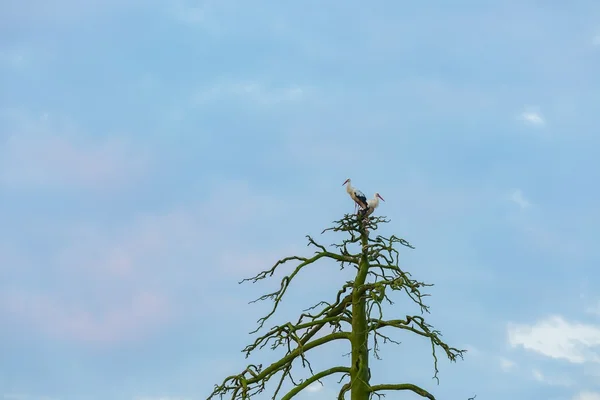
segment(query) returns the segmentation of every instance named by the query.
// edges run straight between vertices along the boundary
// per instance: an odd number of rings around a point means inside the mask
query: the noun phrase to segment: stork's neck
[[[379,199],[378,197],[374,197],[371,201],[371,205],[373,208],[377,208],[379,204]]]

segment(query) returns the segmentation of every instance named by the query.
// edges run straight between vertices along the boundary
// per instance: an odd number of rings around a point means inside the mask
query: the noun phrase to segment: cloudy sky
[[[569,2],[521,0],[487,1],[464,0],[413,5],[405,2],[318,1],[18,0],[0,1],[0,383],[0,398],[7,400],[144,400],[205,399],[220,378],[243,369],[247,363],[241,351],[266,306],[246,303],[278,285],[276,281],[240,286],[237,282],[289,254],[307,254],[304,234],[312,234],[326,245],[336,238],[319,233],[353,207],[341,184],[347,178],[370,196],[377,190],[386,200],[377,211],[392,220],[383,230],[404,237],[417,248],[402,253],[403,266],[419,279],[431,282],[431,321],[449,343],[469,350],[463,362],[441,362],[439,386],[432,380],[433,366],[427,342],[400,335],[401,346],[386,346],[382,361],[373,361],[373,383],[416,382],[443,399],[532,399],[599,400],[600,392],[600,258],[596,250],[600,219],[598,108],[600,92],[600,4],[587,0]],[[280,321],[322,299],[329,299],[347,276],[326,261],[301,277],[278,317]],[[347,362],[343,346],[312,354],[316,363],[324,367]],[[336,380],[327,380],[300,398],[329,400],[337,391]],[[400,301],[389,313],[400,317],[411,311]],[[252,361],[267,363],[275,356],[268,351]],[[387,399],[418,397],[390,394]]]

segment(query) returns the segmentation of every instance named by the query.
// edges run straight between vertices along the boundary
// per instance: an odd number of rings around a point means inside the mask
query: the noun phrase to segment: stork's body
[[[369,199],[367,202],[367,206],[365,209],[361,210],[361,216],[366,217],[370,216],[379,205],[379,201],[380,199],[384,201],[385,201],[380,195],[379,193],[375,193],[373,199]]]
[[[346,190],[355,203],[355,213],[358,205],[362,209],[367,209],[368,207],[366,196],[359,190],[351,186],[351,179],[347,179],[342,185],[346,185]]]

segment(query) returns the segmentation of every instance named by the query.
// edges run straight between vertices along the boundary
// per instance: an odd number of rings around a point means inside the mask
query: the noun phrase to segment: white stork
[[[351,186],[351,179],[349,178],[342,184],[347,186],[346,187],[346,191],[354,201],[355,203],[355,213],[357,205],[364,209],[368,208],[367,200],[365,195],[359,190]]]
[[[361,213],[363,217],[367,217],[373,213],[375,209],[379,206],[379,199],[385,201],[380,195],[379,193],[375,193],[373,199],[369,199],[367,202],[367,208],[363,209]]]

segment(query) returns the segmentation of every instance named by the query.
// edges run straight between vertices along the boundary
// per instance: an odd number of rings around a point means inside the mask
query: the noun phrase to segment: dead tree
[[[414,249],[406,240],[393,236],[388,238],[378,235],[374,238],[369,237],[369,232],[375,232],[379,224],[390,222],[381,216],[360,221],[356,215],[346,215],[340,220],[334,222],[334,226],[323,231],[342,232],[346,237],[341,243],[331,245],[331,251],[308,236],[308,245],[315,248],[315,255],[309,258],[294,256],[281,259],[271,268],[243,281],[256,282],[271,276],[285,264],[293,262],[297,264],[281,281],[278,290],[262,296],[254,301],[273,300],[273,305],[269,313],[258,320],[258,328],[250,333],[257,333],[275,312],[293,280],[300,272],[322,259],[332,260],[340,264],[341,268],[350,266],[356,269],[356,276],[341,287],[333,302],[322,301],[302,313],[296,321],[275,326],[259,337],[243,350],[247,357],[254,351],[270,344],[272,349],[283,347],[285,355],[264,369],[261,365],[248,365],[241,373],[227,377],[220,385],[216,385],[208,400],[217,396],[233,399],[247,399],[266,390],[266,383],[272,380],[276,383],[272,399],[289,400],[316,381],[331,375],[340,375],[341,388],[337,400],[343,400],[349,391],[351,400],[370,400],[374,395],[381,396],[387,391],[411,391],[425,398],[436,400],[431,393],[411,383],[372,383],[369,365],[370,358],[369,337],[373,341],[372,355],[378,358],[380,341],[400,344],[381,331],[393,329],[403,330],[421,336],[431,344],[434,368],[434,379],[438,374],[438,360],[437,355],[440,350],[453,362],[465,352],[448,345],[441,339],[441,333],[428,324],[422,316],[430,310],[423,300],[427,295],[421,291],[431,285],[413,279],[410,273],[400,268],[398,245]],[[350,347],[351,365],[333,367],[317,372],[313,371],[308,356],[311,350],[335,341],[345,341]],[[420,308],[420,315],[410,315],[397,319],[384,319],[382,303],[394,304],[388,296],[393,291],[402,292]],[[311,374],[307,379],[297,381],[291,376],[295,361]],[[292,382],[292,389],[280,394],[285,381]],[[332,332],[315,338],[315,334],[329,326]]]

